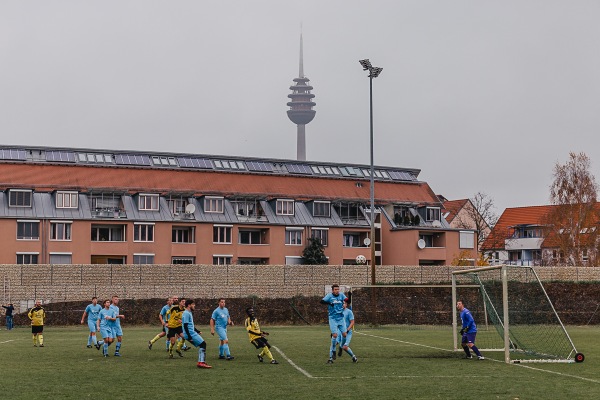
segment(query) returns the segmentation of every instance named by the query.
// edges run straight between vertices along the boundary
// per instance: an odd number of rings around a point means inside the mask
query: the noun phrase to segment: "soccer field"
[[[231,352],[236,358],[232,361],[218,360],[218,338],[210,336],[208,327],[200,327],[208,344],[207,361],[214,369],[202,370],[196,368],[197,350],[189,350],[182,358],[168,359],[162,338],[148,351],[147,343],[158,331],[157,327],[125,327],[121,358],[113,357],[114,345],[110,347],[111,357],[104,359],[96,348],[86,349],[87,332],[84,327],[45,327],[45,348],[33,348],[29,327],[17,328],[10,332],[0,330],[0,357],[2,368],[0,375],[0,398],[13,399],[47,398],[66,399],[152,399],[189,398],[334,399],[363,398],[404,399],[533,399],[600,398],[600,327],[568,327],[569,332],[578,350],[585,354],[586,362],[575,364],[524,364],[508,365],[500,361],[503,354],[484,354],[487,359],[483,361],[463,359],[464,353],[451,351],[452,336],[450,329],[408,329],[397,326],[370,328],[359,326],[351,344],[360,361],[353,364],[346,353],[332,365],[327,365],[329,334],[327,326],[291,326],[265,327],[270,333],[273,354],[280,364],[259,363],[253,346],[249,343],[244,327],[236,326],[229,329]]]

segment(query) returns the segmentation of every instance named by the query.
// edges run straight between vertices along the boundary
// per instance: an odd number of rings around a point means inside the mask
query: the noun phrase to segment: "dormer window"
[[[426,212],[426,221],[431,221],[440,220],[440,208],[438,207],[427,207]]]
[[[224,197],[206,196],[204,199],[204,211],[208,213],[223,213],[224,205]]]
[[[139,196],[138,209],[141,211],[159,211],[159,194],[140,194]]]
[[[294,200],[284,199],[278,199],[276,202],[276,214],[279,215],[294,215]]]
[[[316,217],[329,217],[331,216],[330,207],[330,202],[320,201],[314,201],[313,204],[313,216]]]
[[[69,208],[78,209],[78,192],[58,191],[55,196],[56,204],[56,208]]]
[[[32,190],[28,190],[10,189],[9,192],[9,207],[32,207]]]

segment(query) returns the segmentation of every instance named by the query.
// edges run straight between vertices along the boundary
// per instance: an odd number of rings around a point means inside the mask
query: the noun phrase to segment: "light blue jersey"
[[[90,304],[85,308],[85,313],[87,313],[87,321],[90,332],[95,332],[96,330],[96,324],[99,317],[99,314],[103,307],[98,304],[94,305],[95,304]]]
[[[195,330],[192,313],[187,310],[182,313],[182,326],[183,330],[184,338],[194,345],[199,346],[204,340]]]
[[[112,327],[114,335],[113,337],[122,336],[122,331],[120,323],[120,318],[116,317],[120,314],[120,312],[119,307],[113,304],[111,304],[109,309],[113,310],[114,314],[117,319],[113,322],[113,326]]]
[[[171,307],[167,303],[161,310],[159,314],[163,317],[162,318],[165,323],[168,321],[168,317],[167,313]]]
[[[107,316],[111,318],[115,318],[114,310],[110,309],[103,308],[99,313],[100,327],[100,331],[103,338],[107,338],[108,337],[112,338],[113,336],[112,329],[114,325],[114,321],[106,319]]]
[[[338,320],[343,318],[343,302],[346,297],[344,293],[340,291],[336,297],[333,293],[329,293],[321,300],[328,304],[328,308],[329,318]]]
[[[222,308],[218,307],[213,311],[211,318],[215,321],[215,327],[218,329],[226,329],[227,327],[230,316],[228,309],[225,307],[221,309]]]
[[[352,311],[348,308],[347,308],[343,310],[343,316],[347,327],[351,326],[350,325],[351,321],[354,321],[354,315]]]

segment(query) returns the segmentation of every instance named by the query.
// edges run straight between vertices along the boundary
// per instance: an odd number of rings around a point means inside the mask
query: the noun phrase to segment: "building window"
[[[462,249],[473,249],[475,246],[475,233],[471,231],[460,231],[459,246]]]
[[[39,221],[17,221],[17,239],[24,240],[39,240]]]
[[[302,229],[292,228],[286,228],[285,237],[285,244],[288,245],[302,245],[302,235],[303,231]]]
[[[169,199],[168,201],[168,205],[171,212],[175,215],[182,214],[186,212],[187,201],[184,199]]]
[[[313,216],[318,217],[329,217],[331,216],[330,207],[330,202],[326,202],[316,201],[313,204]]]
[[[214,225],[213,228],[213,243],[232,244],[232,226],[228,225],[227,226],[223,225]]]
[[[213,265],[228,265],[232,264],[232,260],[233,256],[231,255],[214,255],[213,258]]]
[[[311,237],[317,239],[319,239],[321,243],[324,247],[328,245],[328,229],[318,228],[312,228],[311,231]]]
[[[180,227],[174,226],[172,230],[172,243],[195,243],[195,227]]]
[[[50,253],[49,258],[49,264],[72,264],[72,254],[70,253]]]
[[[294,200],[280,199],[279,198],[276,202],[276,214],[279,215],[294,215]]]
[[[63,241],[71,241],[71,232],[72,222],[51,222],[50,227],[50,240]]]
[[[64,192],[58,191],[55,196],[56,202],[56,208],[74,208],[74,209],[78,208],[78,192]]]
[[[11,189],[9,192],[9,207],[32,207],[32,190],[21,190]]]
[[[141,242],[154,242],[154,224],[134,224],[134,241]]]
[[[436,207],[427,207],[426,210],[426,221],[429,221],[440,220],[440,208]]]
[[[154,264],[154,254],[134,254],[133,257],[133,264]]]
[[[174,264],[195,264],[195,257],[172,257],[171,263]]]
[[[360,233],[344,233],[343,236],[343,247],[361,247],[360,237]]]
[[[205,197],[204,202],[204,211],[208,213],[223,213],[223,205],[224,201],[223,197]]]
[[[425,243],[425,247],[433,247],[433,235],[427,234],[420,234],[419,237],[419,239],[424,241]]]
[[[159,211],[159,195],[155,194],[140,194],[139,196],[138,209],[141,211]]]
[[[262,244],[261,239],[261,231],[259,230],[244,230],[240,229],[239,232],[238,238],[239,240],[239,244]]]
[[[16,264],[38,264],[38,253],[17,253],[16,256]]]
[[[125,241],[125,225],[92,225],[91,230],[91,241],[100,241],[117,242],[121,242]]]

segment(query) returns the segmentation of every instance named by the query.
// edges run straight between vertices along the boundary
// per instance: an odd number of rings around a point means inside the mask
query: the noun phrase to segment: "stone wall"
[[[230,265],[226,266],[206,265],[0,265],[0,280],[4,285],[0,295],[3,303],[10,301],[19,309],[22,303],[25,308],[33,299],[41,299],[45,303],[89,300],[93,295],[102,298],[115,294],[124,299],[140,299],[165,298],[173,294],[197,298],[243,298],[247,297],[270,298],[289,298],[299,296],[322,296],[325,287],[334,283],[351,286],[370,285],[370,266],[322,265],[317,266],[299,265]],[[405,283],[410,284],[450,283],[453,269],[462,267],[440,266],[377,266],[377,284]],[[600,268],[572,267],[535,267],[541,281],[600,282]]]

